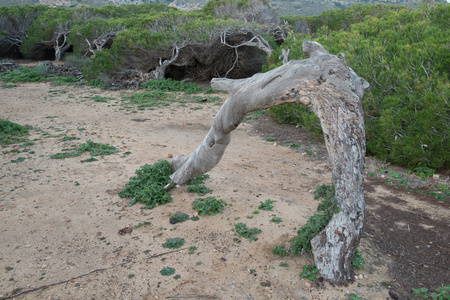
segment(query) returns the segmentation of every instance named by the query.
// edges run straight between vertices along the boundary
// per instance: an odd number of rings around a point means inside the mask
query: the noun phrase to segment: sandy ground
[[[204,138],[222,101],[181,105],[175,101],[169,106],[134,112],[121,104],[121,91],[104,91],[90,87],[54,86],[47,83],[25,83],[13,88],[0,88],[0,118],[32,127],[30,140],[37,139],[28,152],[1,154],[0,159],[0,298],[35,289],[16,298],[25,299],[348,299],[348,294],[353,293],[364,299],[387,299],[389,290],[384,283],[396,281],[388,270],[393,258],[372,247],[370,239],[365,234],[359,248],[366,262],[365,269],[356,271],[358,279],[348,287],[334,287],[327,283],[310,281],[299,277],[303,264],[313,264],[308,256],[276,258],[270,251],[276,245],[289,246],[289,240],[315,211],[317,204],[312,193],[317,185],[331,182],[330,167],[326,159],[306,155],[301,151],[264,140],[251,123],[243,123],[233,134],[232,142],[218,166],[210,172],[205,185],[214,190],[210,195],[224,200],[229,204],[223,213],[173,225],[169,223],[169,217],[178,212],[194,215],[191,204],[199,195],[188,193],[185,185],[172,190],[173,202],[150,210],[143,210],[140,204],[128,207],[127,200],[119,197],[118,193],[138,168],[175,155],[191,153]],[[73,145],[78,145],[89,140],[99,143],[107,143],[119,148],[119,153],[99,158],[97,162],[80,163],[90,155],[64,159],[50,159],[49,156]],[[444,219],[449,217],[448,208],[420,202],[414,195],[403,194],[398,196],[409,205],[401,205],[402,209],[426,205],[431,214]],[[262,230],[255,242],[240,238],[232,230],[238,221]],[[378,200],[393,193],[381,184],[367,190],[367,197]],[[168,238],[185,238],[185,246],[175,251],[162,247]],[[274,210],[253,214],[261,202],[269,199],[275,200]],[[131,234],[118,235],[119,229],[143,222],[152,224],[134,229]],[[96,95],[116,98],[105,103],[94,102],[91,98]],[[159,273],[166,266],[176,270],[173,276],[164,276]],[[19,145],[3,145],[2,152],[19,149]],[[307,144],[318,153],[324,149],[322,144]],[[79,140],[63,141],[61,134],[80,138]],[[279,225],[269,221],[275,216],[283,218]],[[198,247],[194,254],[187,254],[190,246]],[[379,207],[372,205],[367,210],[374,212]],[[280,267],[281,262],[287,262],[290,267]],[[23,162],[10,162],[24,156]]]

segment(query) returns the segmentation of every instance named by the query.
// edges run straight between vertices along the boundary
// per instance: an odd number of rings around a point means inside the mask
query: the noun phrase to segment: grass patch
[[[143,226],[147,226],[151,225],[151,222],[143,221],[145,222],[140,222],[136,225],[134,225],[135,230],[136,229],[139,228]]]
[[[45,77],[39,72],[38,68],[27,68],[22,66],[12,71],[1,73],[0,74],[0,79],[4,81],[5,82],[10,82],[14,83],[21,82],[37,82],[44,81]]]
[[[275,201],[268,199],[267,200],[263,202],[261,201],[259,206],[258,208],[262,210],[271,211],[272,211],[273,207],[273,205],[272,205]]]
[[[185,213],[177,213],[171,217],[170,218],[170,224],[175,224],[179,222],[180,223],[184,222],[188,220],[189,220],[189,215]]]
[[[252,241],[255,240],[255,235],[258,234],[259,234],[263,231],[255,227],[253,228],[248,228],[246,224],[244,223],[238,223],[234,225],[236,226],[235,227],[234,231],[240,236],[248,239]]]
[[[174,274],[175,274],[175,269],[170,267],[167,267],[163,268],[160,272],[161,275],[166,276],[170,276]]]
[[[170,79],[159,79],[147,81],[140,86],[145,89],[150,90],[168,92],[172,92],[181,91],[187,94],[192,94],[201,93],[203,89],[195,83],[185,83],[178,81]]]
[[[200,196],[202,196],[213,191],[213,190],[206,187],[204,183],[204,180],[210,177],[208,174],[203,174],[192,179],[187,182],[188,187],[187,191],[190,193],[196,193]]]
[[[143,166],[135,172],[136,176],[130,178],[129,182],[125,186],[125,187],[119,194],[120,197],[125,198],[130,198],[129,207],[139,202],[145,204],[144,209],[152,209],[157,205],[161,205],[172,201],[172,198],[168,192],[164,190],[164,186],[170,182],[170,176],[172,172],[171,164],[165,160],[160,160],[152,165],[147,164]]]
[[[9,121],[0,119],[0,144],[12,144],[16,143],[25,142],[28,140],[26,139],[21,137],[30,135],[29,134],[29,129],[32,127],[27,126],[23,126]]]
[[[110,144],[106,144],[96,143],[90,140],[89,140],[85,143],[81,144],[79,148],[78,147],[78,151],[83,152],[89,152],[91,156],[108,155],[112,154],[117,152],[117,149],[113,146],[108,145]]]
[[[197,211],[199,215],[203,216],[207,214],[210,215],[215,215],[219,213],[219,212],[223,212],[223,208],[228,205],[227,204],[224,200],[220,199],[216,199],[216,197],[208,197],[204,198],[199,198],[193,201],[192,205],[193,209]]]
[[[287,250],[283,247],[279,245],[277,245],[273,248],[272,248],[271,252],[275,255],[281,257],[285,257],[287,254]]]
[[[315,266],[311,265],[305,265],[301,268],[304,270],[300,273],[300,277],[304,277],[311,281],[315,280],[316,276],[316,274],[318,271],[318,270]]]
[[[334,197],[335,191],[334,186],[324,185],[326,184],[316,187],[314,199],[317,200],[322,199],[317,208],[318,212],[308,219],[307,223],[297,231],[297,237],[291,239],[291,250],[293,255],[299,255],[303,250],[310,252],[311,250],[311,240],[327,225],[333,214],[339,212],[339,209],[335,202]]]
[[[163,245],[164,248],[174,249],[178,249],[182,247],[184,245],[185,241],[184,239],[178,238],[171,238],[173,239],[168,239]]]

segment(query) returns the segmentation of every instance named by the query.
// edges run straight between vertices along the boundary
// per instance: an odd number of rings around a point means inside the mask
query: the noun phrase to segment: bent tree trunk
[[[320,121],[322,127],[332,169],[332,178],[335,188],[335,199],[341,211],[334,215],[327,227],[312,240],[313,254],[316,266],[324,277],[341,285],[353,278],[351,262],[360,238],[364,216],[363,177],[365,150],[365,132],[361,99],[368,83],[347,66],[343,55],[331,55],[317,42],[303,41],[303,52],[310,58],[299,61],[291,61],[269,72],[255,75],[250,78],[237,80],[223,79],[212,79],[212,89],[228,92],[230,95],[220,109],[207,136],[194,152],[187,157],[175,157],[172,164],[175,171],[171,176],[171,182],[166,188],[175,184],[181,184],[212,169],[220,160],[230,140],[230,134],[242,121],[247,113],[286,103],[300,103],[311,108]]]

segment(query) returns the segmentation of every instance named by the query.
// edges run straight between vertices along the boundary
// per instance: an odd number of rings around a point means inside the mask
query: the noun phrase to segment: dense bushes
[[[445,3],[433,6],[423,5],[416,10],[387,9],[380,14],[369,13],[362,22],[348,25],[348,30],[331,31],[326,25],[317,30],[316,37],[303,34],[292,34],[281,47],[291,48],[291,59],[302,59],[301,43],[302,39],[315,39],[331,53],[345,53],[348,65],[352,67],[358,75],[368,80],[371,86],[363,98],[367,136],[367,153],[397,164],[412,167],[419,165],[424,165],[434,168],[450,168],[450,105],[448,101],[450,94],[450,85],[448,81],[450,66],[450,44],[448,33],[450,14],[450,6]],[[272,108],[269,113],[279,120],[291,123],[297,123],[316,130],[318,126],[318,120],[302,106],[289,106]],[[273,51],[270,60],[270,68],[280,64],[278,57],[281,51]],[[329,13],[323,16],[328,19]]]

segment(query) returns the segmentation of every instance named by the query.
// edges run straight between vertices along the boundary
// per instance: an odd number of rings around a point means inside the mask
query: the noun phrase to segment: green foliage
[[[348,295],[348,298],[351,300],[362,300],[362,297],[360,297],[353,293],[352,293]]]
[[[197,247],[193,246],[192,245],[189,249],[188,254],[194,254],[194,253],[197,249]]]
[[[414,168],[413,167],[412,173],[416,174],[417,175],[422,179],[425,180],[426,177],[432,177],[435,171],[434,169],[424,166],[418,166]]]
[[[275,223],[279,224],[278,223],[282,222],[282,218],[280,217],[273,217],[271,220],[271,222]]]
[[[185,213],[177,213],[170,217],[170,224],[175,224],[179,222],[181,223],[186,221],[189,220],[189,215]]]
[[[170,183],[170,176],[172,172],[171,164],[165,160],[159,160],[155,164],[151,165],[146,164],[135,172],[136,176],[130,178],[130,181],[126,184],[124,189],[118,195],[123,198],[130,198],[129,206],[133,205],[138,202],[145,204],[145,209],[153,209],[157,204],[161,205],[172,201],[172,198],[168,192],[164,190],[164,186]]]
[[[0,79],[4,81],[5,82],[10,82],[14,83],[21,82],[39,82],[45,80],[44,76],[41,74],[37,68],[28,68],[22,66],[12,71],[0,73]]]
[[[170,238],[172,239],[168,239],[163,245],[164,248],[175,249],[181,248],[184,245],[185,241],[184,239],[178,238]]]
[[[438,288],[438,292],[430,292],[427,288],[413,289],[413,293],[418,297],[425,299],[441,300],[450,299],[450,285],[444,286],[443,284],[442,286]]]
[[[291,49],[291,59],[305,59],[301,49],[302,39],[313,39],[320,43],[332,54],[344,53],[348,65],[360,76],[366,79],[371,86],[362,99],[365,116],[367,147],[367,153],[396,164],[413,168],[421,165],[436,169],[450,167],[450,141],[449,110],[450,86],[449,79],[450,59],[446,32],[450,25],[450,6],[442,3],[431,5],[420,5],[418,9],[413,10],[400,7],[375,7],[362,5],[354,8],[327,12],[308,22],[316,22],[318,25],[311,25],[313,35],[303,34],[291,34],[279,48]],[[311,113],[311,119],[305,120],[305,108],[298,105],[292,105],[285,107],[277,107],[270,110],[270,114],[283,121],[319,129],[318,123]],[[279,57],[281,50],[275,49],[269,59],[270,69],[280,65]]]
[[[278,265],[281,267],[289,267],[289,264],[287,262],[283,262]]]
[[[236,224],[235,225],[235,232],[240,236],[248,239],[252,241],[255,240],[255,235],[258,234],[259,234],[263,231],[255,227],[253,228],[248,228],[246,224],[242,223],[238,223]]]
[[[136,229],[139,228],[143,226],[147,226],[151,225],[151,222],[145,221],[144,222],[140,222],[136,225],[134,225],[135,230]]]
[[[87,142],[80,145],[78,149],[79,152],[89,152],[91,156],[109,155],[117,152],[117,149],[113,146],[106,144],[96,143],[91,140],[88,140]]]
[[[273,248],[272,248],[271,252],[275,255],[279,256],[280,257],[285,257],[287,254],[287,250],[283,247],[279,245],[277,245]]]
[[[339,212],[339,209],[335,202],[334,197],[335,191],[334,186],[322,185],[317,187],[314,193],[314,199],[317,200],[322,199],[317,208],[317,213],[308,219],[306,224],[297,231],[297,237],[291,239],[291,251],[293,255],[299,255],[303,251],[311,252],[311,241],[321,230],[325,228],[334,213]]]
[[[50,159],[63,159],[77,157],[81,155],[81,153],[77,151],[73,151],[75,152],[62,152],[50,155]]]
[[[204,183],[204,180],[210,177],[207,173],[202,175],[198,176],[188,181],[187,184],[189,185],[187,191],[190,193],[196,193],[200,196],[202,196],[213,191],[213,190],[206,187]]]
[[[26,141],[27,140],[23,138],[19,138],[21,137],[29,135],[29,131],[30,127],[28,126],[24,126],[11,122],[7,120],[0,119],[0,144],[11,144],[18,143]]]
[[[210,215],[215,215],[219,213],[219,212],[223,212],[223,208],[228,205],[227,204],[224,200],[220,199],[218,199],[215,197],[208,197],[204,198],[199,198],[193,201],[192,205],[193,209],[197,211],[199,215],[203,216],[207,214]]]
[[[352,267],[352,268],[357,269],[359,270],[364,268],[364,263],[365,261],[363,257],[362,256],[361,252],[360,252],[356,249],[354,256],[351,263]]]
[[[175,269],[170,267],[167,267],[163,268],[160,272],[161,275],[166,276],[170,276],[174,274],[175,274]]]
[[[149,90],[153,90],[167,92],[172,92],[181,91],[187,94],[194,94],[202,92],[202,88],[194,83],[185,83],[178,81],[173,80],[169,78],[170,79],[160,79],[147,81],[142,84],[141,87]]]
[[[19,163],[25,160],[27,158],[23,157],[18,157],[17,159],[13,160],[10,161],[13,163]]]
[[[303,265],[302,269],[304,270],[300,273],[300,277],[304,277],[311,281],[315,280],[316,276],[316,272],[317,274],[318,270],[315,266],[311,265]]]
[[[273,207],[273,205],[272,205],[275,201],[268,199],[267,200],[263,202],[261,201],[259,206],[258,208],[262,210],[271,211],[272,211]]]

